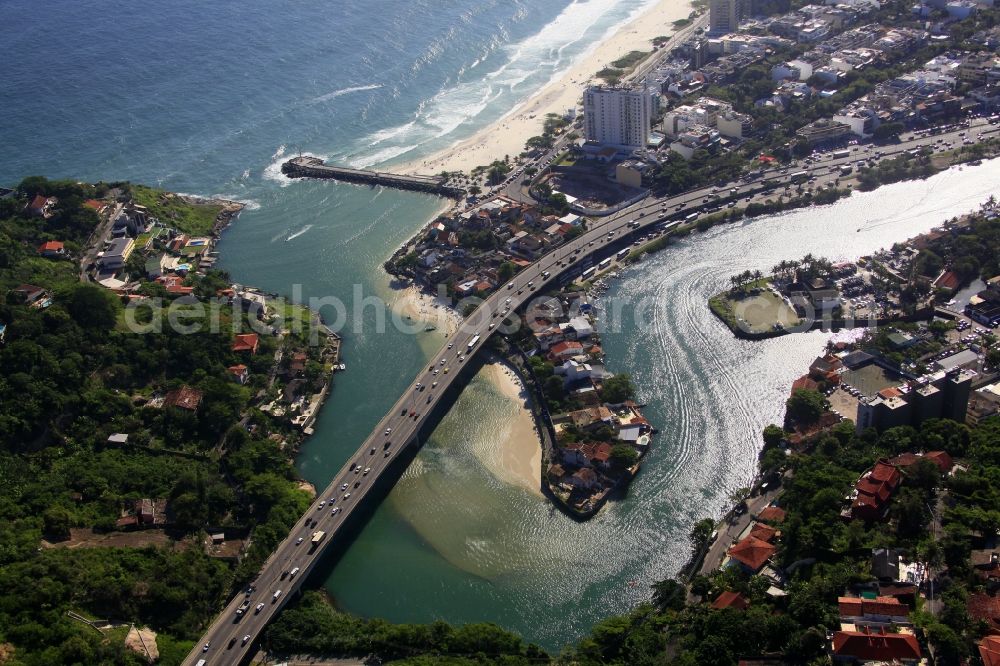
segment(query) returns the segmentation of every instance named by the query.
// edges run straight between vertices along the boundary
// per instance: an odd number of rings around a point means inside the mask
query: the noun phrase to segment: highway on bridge
[[[580,274],[593,253],[611,254],[654,226],[661,234],[684,222],[684,216],[703,207],[718,188],[713,186],[662,199],[648,198],[612,216],[592,220],[586,233],[546,254],[490,295],[427,364],[356,452],[319,495],[264,564],[249,594],[239,593],[216,618],[183,663],[189,666],[246,663],[265,626],[272,621],[316,566],[329,546],[336,542],[342,526],[371,491],[374,484],[402,452],[404,448],[417,442],[417,434],[464,366],[498,328],[506,313],[514,313],[562,274]],[[793,168],[786,173],[776,169],[756,176],[748,182],[727,184],[720,196],[736,199],[760,189],[764,180],[774,181],[771,190],[791,182]],[[878,147],[886,159],[918,146],[934,144],[937,139],[955,140],[963,130],[954,131]],[[853,163],[866,155],[854,148],[849,158],[831,159],[829,154],[813,166],[812,175],[832,177],[842,164]],[[999,129],[974,120],[973,125],[987,138],[995,136]],[[311,541],[315,532],[324,532],[323,539],[314,545]],[[731,186],[737,188],[737,194],[731,195]]]

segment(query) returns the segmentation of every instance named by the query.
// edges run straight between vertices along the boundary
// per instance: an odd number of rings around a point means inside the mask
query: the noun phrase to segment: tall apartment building
[[[859,401],[856,428],[858,435],[870,426],[881,432],[895,426],[910,425],[917,426],[929,418],[947,418],[964,424],[971,394],[973,373],[959,369],[946,372],[940,371],[932,376],[928,382],[913,386],[904,392],[893,388],[883,390],[873,397]]]
[[[722,35],[738,31],[740,21],[745,15],[744,0],[710,0],[709,4],[710,16],[710,34],[715,35]]]
[[[651,99],[649,93],[641,89],[609,88],[595,86],[587,89],[584,94],[584,118],[585,136],[587,140],[629,151],[644,148],[649,138],[651,123]]]

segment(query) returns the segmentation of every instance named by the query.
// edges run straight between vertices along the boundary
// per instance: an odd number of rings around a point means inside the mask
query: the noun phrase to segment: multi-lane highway
[[[650,197],[614,215],[593,221],[585,233],[540,258],[487,298],[450,339],[437,351],[353,456],[345,464],[265,562],[251,590],[234,598],[214,621],[184,663],[193,666],[197,664],[237,664],[247,661],[263,629],[271,621],[317,565],[326,549],[340,538],[342,527],[405,448],[415,443],[419,432],[470,358],[500,326],[506,314],[519,310],[563,273],[580,274],[592,254],[608,254],[654,227],[662,233],[683,222],[684,217],[705,207],[714,193],[733,201],[750,196],[761,196],[765,181],[770,192],[789,185],[801,166],[761,173],[743,182],[704,188],[667,198]],[[842,165],[855,162],[879,152],[884,160],[923,145],[960,140],[965,133],[993,138],[1000,130],[981,121],[973,121],[971,128],[925,137],[906,136],[900,143],[881,146],[866,154],[864,146],[852,147],[847,157],[835,158],[829,153],[812,163],[810,175],[819,181],[833,180]],[[323,535],[316,545],[311,541],[320,531]]]

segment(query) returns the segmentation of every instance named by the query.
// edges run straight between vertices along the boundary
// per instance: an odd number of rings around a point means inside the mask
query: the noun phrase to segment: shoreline
[[[656,4],[621,27],[579,58],[577,62],[545,84],[542,88],[515,106],[497,120],[478,130],[471,136],[425,157],[389,164],[387,168],[395,172],[407,174],[436,174],[442,171],[462,171],[467,173],[477,166],[484,165],[508,155],[512,157],[522,154],[528,138],[541,134],[544,117],[547,113],[557,113],[561,116],[570,108],[576,108],[586,85],[597,80],[596,73],[613,61],[633,50],[652,50],[652,38],[676,33],[673,22],[687,17],[694,8],[689,0],[660,0]]]
[[[530,398],[527,388],[518,374],[506,361],[500,360],[486,366],[488,377],[493,386],[515,406],[517,413],[502,438],[498,468],[491,471],[496,477],[510,485],[523,489],[540,498],[544,497],[540,484],[542,473],[542,445],[537,423],[533,413],[526,403]]]

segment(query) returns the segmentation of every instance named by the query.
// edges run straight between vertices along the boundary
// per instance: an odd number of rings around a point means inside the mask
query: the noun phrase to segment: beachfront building
[[[710,14],[710,35],[722,35],[735,32],[738,30],[740,20],[745,16],[744,4],[743,0],[710,0],[709,6]]]
[[[620,87],[591,86],[584,92],[584,118],[585,136],[587,140],[628,152],[644,148],[649,140],[651,109],[650,96],[645,90]]]

